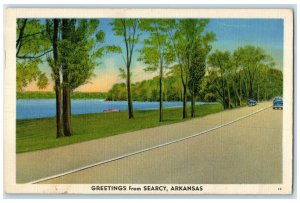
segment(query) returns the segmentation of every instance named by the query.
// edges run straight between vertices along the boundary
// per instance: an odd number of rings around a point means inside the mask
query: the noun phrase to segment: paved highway
[[[164,184],[168,183],[179,184],[183,183],[197,184],[223,184],[280,183],[282,176],[282,111],[269,108],[265,110],[231,124],[207,133],[188,139],[121,159],[41,182],[39,183],[143,183]],[[17,182],[28,182],[76,169],[126,154],[192,135],[223,124],[254,112],[270,105],[270,103],[262,103],[254,107],[246,107],[227,111],[183,122],[110,137],[47,150],[17,154]]]

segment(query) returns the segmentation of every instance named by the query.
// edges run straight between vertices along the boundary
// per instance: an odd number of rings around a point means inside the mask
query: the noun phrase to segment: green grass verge
[[[37,92],[31,91],[33,92],[17,92],[17,99],[55,99],[55,92]],[[103,92],[73,92],[71,95],[72,99],[105,99],[107,95],[107,93]]]
[[[65,137],[57,139],[55,138],[56,132],[55,118],[32,119],[24,120],[16,120],[16,152],[18,153],[50,148],[66,145],[99,138],[105,137],[138,130],[182,121],[181,114],[182,116],[182,108],[168,108],[164,110],[164,122],[158,122],[159,114],[159,110],[139,110],[134,112],[135,119],[128,119],[127,111],[123,111],[118,113],[102,113],[79,115],[72,115],[72,127],[73,135],[70,137]],[[221,104],[213,104],[209,105],[196,105],[196,116],[199,117],[219,112],[223,110]]]

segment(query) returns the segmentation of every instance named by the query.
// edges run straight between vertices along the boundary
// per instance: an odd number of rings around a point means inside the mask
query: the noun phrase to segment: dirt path
[[[191,120],[184,122],[142,130],[110,137],[104,138],[56,148],[19,154],[17,154],[17,183],[29,182],[82,167],[119,156],[123,154],[129,153],[197,133],[228,122],[237,118],[252,113],[271,104],[269,103],[262,103],[254,107],[247,107],[223,112],[201,118]],[[136,166],[137,163],[142,167],[151,169],[155,163],[149,165],[153,160],[157,160],[156,164],[169,163],[168,166],[173,166],[169,164],[173,158],[183,161],[177,163],[185,168],[190,165],[185,163],[188,160],[194,160],[189,156],[185,156],[190,147],[195,145],[197,138],[193,138],[191,141],[179,143],[131,157],[100,167],[113,167],[106,170],[113,170],[109,174],[105,173],[105,177],[99,174],[94,176],[82,175],[79,176],[75,174],[59,179],[55,179],[51,181],[67,183],[74,181],[79,183],[102,182],[112,183],[114,180],[119,183],[126,182],[131,183],[132,180],[135,183],[146,181],[156,182],[155,176],[162,182],[176,181],[169,176],[184,177],[176,175],[178,166],[174,165],[175,169],[172,167],[168,169],[176,173],[171,173],[163,179],[155,172],[151,175],[150,171],[141,168]],[[276,137],[281,136],[281,124],[277,125],[277,121],[282,119],[282,111],[274,111],[270,109],[256,115],[262,114],[265,116],[254,116],[261,126],[265,122],[269,122],[271,126],[265,129],[264,127],[258,128],[253,126],[253,129],[262,129],[256,136],[261,137],[260,133],[267,136],[271,133],[264,131],[267,129],[277,129]],[[125,167],[117,167],[113,164],[122,164],[128,167],[135,166],[135,170],[130,170],[126,173],[136,172],[136,178],[120,173],[119,178],[113,178]],[[231,134],[233,135],[237,132],[244,132],[242,137],[250,137],[246,135],[253,125],[250,123],[241,128],[233,128]],[[215,141],[211,145],[207,142],[205,152],[201,153],[192,152],[191,156],[198,156],[202,153],[210,154],[214,151]],[[215,139],[221,139],[227,127],[220,130],[218,136],[200,136],[203,137],[211,137]],[[158,153],[155,159],[144,157],[150,153]],[[144,178],[140,178],[139,173],[146,173],[150,174]],[[142,156],[132,164],[129,160]],[[226,140],[218,143],[224,147]],[[248,123],[253,117],[243,120]],[[88,170],[97,170],[98,166]],[[170,153],[167,153],[168,149],[172,149]],[[93,172],[89,172],[89,174],[98,174]],[[179,151],[175,154],[172,150]],[[207,159],[207,164],[212,159]],[[217,131],[210,134],[215,135]],[[242,135],[238,134],[240,140]],[[238,138],[233,137],[232,141]],[[183,144],[191,142],[189,145]],[[233,147],[229,145],[226,147]],[[165,174],[161,172],[158,174]],[[199,162],[193,163],[198,164]]]

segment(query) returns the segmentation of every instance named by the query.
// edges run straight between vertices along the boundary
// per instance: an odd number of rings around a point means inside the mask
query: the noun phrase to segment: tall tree
[[[182,113],[183,119],[187,118],[187,89],[189,78],[189,72],[191,65],[191,59],[193,51],[193,47],[195,46],[195,42],[201,38],[201,35],[204,31],[209,21],[206,19],[182,19],[178,20],[169,20],[168,25],[169,34],[173,47],[173,49],[177,59],[177,63],[179,64],[181,72],[181,78],[183,89],[183,109]],[[214,35],[212,32],[210,35]]]
[[[249,45],[238,48],[239,49],[235,50],[234,55],[239,56],[239,63],[238,65],[244,70],[246,74],[246,78],[248,89],[248,94],[250,98],[255,96],[254,93],[254,86],[255,82],[258,78],[259,70],[260,69],[265,66],[273,66],[274,64],[271,57],[269,55],[265,54],[265,51],[261,48],[250,45]]]
[[[86,83],[94,74],[93,72],[96,65],[100,58],[102,58],[104,54],[114,50],[116,48],[112,46],[105,46],[103,45],[105,37],[104,31],[99,28],[99,20],[93,19],[88,20],[86,19],[62,19],[61,34],[61,40],[59,44],[60,63],[62,68],[63,88],[63,114],[64,132],[65,136],[71,135],[71,93],[78,87]]]
[[[54,82],[54,87],[56,98],[56,137],[58,138],[64,136],[63,126],[62,111],[62,103],[61,82],[61,66],[59,65],[58,58],[58,51],[59,31],[59,24],[60,20],[58,19],[54,19],[52,20],[47,20],[47,29],[49,34],[49,38],[50,38],[52,42],[53,58],[49,57],[48,58],[48,63],[52,70],[52,75]],[[52,27],[53,25],[53,29],[52,31]]]
[[[163,120],[163,80],[165,69],[167,69],[169,65],[173,62],[173,55],[170,48],[170,44],[167,33],[167,25],[168,21],[163,19],[145,19],[140,21],[140,29],[149,32],[149,37],[144,40],[144,46],[141,50],[141,54],[139,60],[142,60],[148,67],[144,70],[149,71],[155,71],[159,70],[159,121],[162,122]]]
[[[200,90],[201,83],[206,71],[206,62],[209,51],[210,53],[211,47],[209,43],[213,41],[215,38],[213,34],[208,33],[204,36],[200,38],[200,36],[193,47],[191,57],[191,64],[189,70],[189,79],[188,84],[191,95],[191,117],[195,117],[195,102]]]
[[[64,133],[58,133],[58,137],[63,135],[67,136],[71,136],[71,93],[78,87],[88,82],[89,80],[94,74],[93,72],[96,64],[103,55],[113,50],[115,48],[111,46],[103,46],[105,34],[99,27],[99,20],[93,19],[88,20],[86,19],[55,19],[51,20],[47,20],[47,30],[50,40],[52,41],[53,53],[52,57],[48,57],[48,62],[52,70],[52,75],[55,82],[55,88],[57,101],[57,117],[60,115],[59,110],[62,105],[63,113],[63,125]],[[57,125],[59,122],[57,118]]]
[[[131,90],[131,72],[130,68],[131,68],[133,54],[135,47],[135,46],[138,42],[139,38],[138,30],[139,20],[137,19],[115,19],[111,24],[115,35],[117,36],[121,36],[123,38],[125,45],[125,50],[122,51],[125,52],[125,58],[123,55],[123,59],[126,67],[126,76],[127,78],[126,83],[127,89],[128,111],[128,115],[129,119],[130,119],[134,118],[133,109]]]
[[[217,88],[219,94],[223,105],[223,107],[225,110],[228,106],[228,101],[226,101],[226,82],[229,83],[226,80],[228,76],[228,70],[231,68],[232,64],[232,59],[231,55],[229,51],[224,51],[216,50],[215,52],[210,55],[208,60],[208,64],[217,71],[218,74],[214,75],[218,78],[216,78],[218,85],[219,88]]]

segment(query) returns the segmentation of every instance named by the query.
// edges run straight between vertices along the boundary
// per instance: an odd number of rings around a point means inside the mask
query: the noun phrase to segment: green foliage
[[[135,120],[131,120],[128,119],[126,111],[122,111],[118,113],[104,113],[80,115],[74,115],[72,118],[74,136],[57,139],[52,135],[55,134],[55,128],[49,128],[49,126],[55,126],[55,118],[36,119],[24,120],[17,120],[16,125],[16,152],[19,153],[62,146],[81,142],[115,135],[128,132],[174,123],[182,121],[180,114],[181,108],[167,108],[164,112],[165,121],[160,123],[157,119],[158,110],[147,110],[135,111]],[[196,115],[200,117],[222,111],[221,105],[202,105],[196,106]]]
[[[279,70],[273,69],[274,64],[273,60],[270,56],[265,54],[264,50],[258,47],[248,45],[239,48],[234,51],[232,55],[229,51],[221,51],[217,50],[212,54],[210,55],[208,63],[209,65],[208,75],[205,79],[205,83],[201,89],[200,94],[202,98],[211,93],[215,95],[218,100],[222,103],[224,108],[230,108],[241,105],[246,103],[247,99],[254,98],[259,101],[274,98],[272,97],[282,95],[282,83],[283,79],[282,72]]]
[[[166,69],[174,60],[174,54],[172,50],[171,43],[168,37],[167,30],[167,21],[163,19],[144,19],[140,21],[140,29],[149,33],[149,37],[144,40],[143,47],[140,51],[140,55],[139,60],[144,62],[148,67],[144,70],[149,71],[155,71],[161,68]]]
[[[134,101],[159,101],[159,77],[156,77],[150,80],[143,80],[143,81],[132,84],[132,97]],[[178,80],[175,76],[168,76],[164,78],[163,97],[165,101],[181,101],[182,99],[182,90],[180,85],[181,84],[175,81]],[[106,100],[111,101],[123,101],[127,100],[127,96],[126,85],[123,83],[117,83],[119,84],[114,84],[112,88],[108,91],[107,95]]]
[[[67,64],[68,68],[69,78],[69,83],[71,91],[82,85],[87,83],[92,76],[94,76],[94,69],[96,64],[95,60],[103,56],[103,47],[99,47],[99,43],[102,43],[104,39],[104,33],[101,29],[96,33],[95,33],[99,25],[99,21],[91,20],[79,20],[71,19],[70,22],[71,23],[70,27],[72,31],[71,37],[68,39],[60,40],[58,43],[59,60],[58,61],[59,64]]]
[[[202,80],[205,74],[206,69],[207,57],[211,49],[210,42],[215,38],[210,38],[210,36],[205,36],[200,40],[196,41],[194,46],[192,50],[191,59],[191,63],[188,74],[189,74],[189,79],[188,83],[189,89],[195,96],[198,96],[200,89]]]
[[[43,89],[47,87],[49,83],[48,79],[45,73],[41,73],[38,77],[37,85],[39,89]]]
[[[41,89],[45,88],[49,84],[48,79],[45,74],[39,68],[39,64],[42,62],[40,58],[51,51],[51,44],[49,39],[45,30],[45,25],[41,24],[39,20],[35,19],[17,19],[16,34],[17,34],[16,39],[17,38],[16,44],[17,70],[16,68],[17,76],[16,80],[17,84],[17,91],[23,91],[23,88],[30,84],[31,82],[36,81],[39,88]]]
[[[17,26],[16,30],[17,34],[17,42],[16,44],[17,52],[16,54],[17,58],[28,59],[34,58],[38,58],[48,52],[51,51],[51,42],[48,37],[47,34],[45,25],[41,23],[39,19],[17,19]]]
[[[265,54],[265,51],[259,47],[251,46],[252,45],[249,45],[241,47],[234,51],[234,56],[238,67],[246,72],[245,77],[246,80],[248,84],[247,83],[249,97],[253,97],[254,96],[253,87],[254,89],[254,84],[256,81],[259,75],[259,70],[265,67],[268,68],[272,68],[274,65],[273,59],[269,55]]]
[[[29,84],[34,81],[37,81],[37,86],[41,89],[45,88],[49,83],[47,76],[46,76],[44,72],[43,74],[40,70],[38,66],[40,64],[40,60],[36,59],[37,60],[28,60],[30,61],[22,60],[21,62],[17,62],[16,76],[16,80],[17,92],[23,91],[23,87],[24,88]]]

